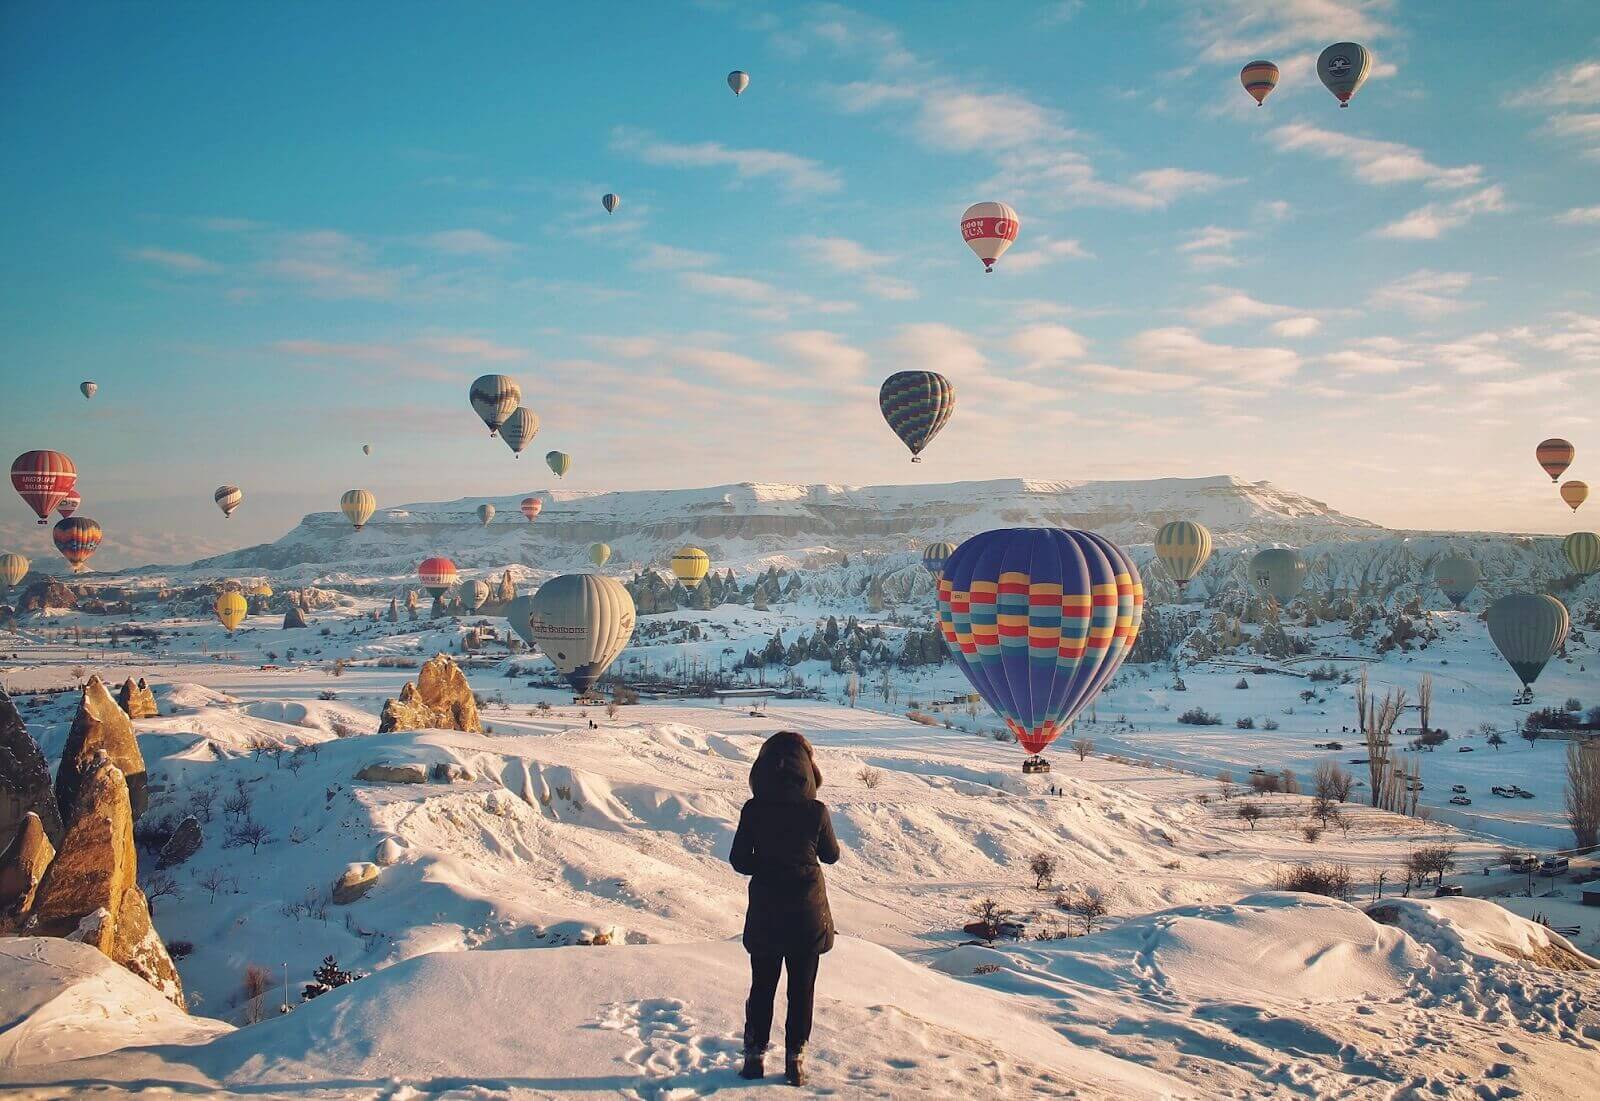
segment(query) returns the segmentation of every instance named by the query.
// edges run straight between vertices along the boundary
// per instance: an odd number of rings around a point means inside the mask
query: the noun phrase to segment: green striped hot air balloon
[[[1183,593],[1188,582],[1196,576],[1210,556],[1213,546],[1211,532],[1203,525],[1189,520],[1176,520],[1164,524],[1157,532],[1154,547],[1157,555]]]
[[[1550,658],[1560,649],[1566,638],[1570,624],[1570,617],[1564,603],[1547,594],[1516,593],[1501,598],[1488,607],[1486,619],[1491,638],[1502,655],[1529,691]]]
[[[1584,531],[1569,534],[1563,542],[1563,550],[1574,571],[1580,575],[1587,575],[1600,571],[1600,536],[1593,532]]]

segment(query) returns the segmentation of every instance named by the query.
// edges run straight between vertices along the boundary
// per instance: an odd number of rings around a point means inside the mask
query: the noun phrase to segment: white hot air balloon
[[[972,205],[963,213],[960,224],[964,241],[985,265],[986,272],[992,272],[994,264],[1016,239],[1020,226],[1018,215],[1008,204],[997,202],[981,202]]]
[[[545,582],[527,605],[527,631],[579,695],[586,695],[633,636],[636,614],[634,603],[626,588],[613,578],[592,574],[566,574]]]
[[[96,382],[87,380],[80,383],[80,390],[86,400],[94,397],[99,387]]]
[[[736,70],[729,73],[727,77],[727,84],[737,97],[749,86],[750,78],[745,71]]]
[[[477,507],[476,514],[482,525],[487,526],[492,520],[496,513],[495,506],[489,503],[485,503]]]

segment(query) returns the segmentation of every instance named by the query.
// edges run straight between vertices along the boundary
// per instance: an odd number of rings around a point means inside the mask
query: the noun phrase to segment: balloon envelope
[[[58,550],[71,565],[75,572],[80,572],[101,543],[103,535],[100,525],[88,517],[76,516],[58,521],[53,530],[53,540]]]
[[[340,506],[342,512],[358,532],[362,529],[376,509],[376,500],[372,493],[364,489],[351,489],[342,494]]]
[[[921,556],[922,566],[932,575],[936,582],[942,577],[944,567],[949,557],[956,549],[955,545],[949,542],[936,542],[928,545],[924,548]]]
[[[985,265],[986,272],[992,272],[993,265],[1015,240],[1020,228],[1020,221],[1014,209],[1007,204],[999,202],[982,202],[971,205],[962,215],[960,222],[963,240]]]
[[[87,380],[80,383],[79,388],[85,399],[90,399],[96,394],[98,387],[97,382]]]
[[[488,374],[475,379],[469,390],[469,399],[472,406],[489,429],[491,436],[495,435],[499,428],[521,403],[520,386],[511,377],[501,374]]]
[[[1472,558],[1457,554],[1452,554],[1439,559],[1432,568],[1433,579],[1443,593],[1458,608],[1478,584],[1481,576],[1480,568]]]
[[[41,526],[46,524],[49,515],[62,499],[73,492],[77,474],[73,461],[63,453],[45,450],[34,450],[19,455],[12,464],[10,474],[13,487],[35,513]]]
[[[564,477],[571,467],[571,460],[569,455],[559,451],[549,451],[546,456],[547,466],[559,477]]]
[[[1546,594],[1517,593],[1502,597],[1489,606],[1486,617],[1490,635],[1497,648],[1525,686],[1533,685],[1548,661],[1560,648],[1571,625],[1567,609],[1557,598]]]
[[[1277,85],[1280,76],[1279,67],[1274,63],[1265,59],[1248,62],[1241,70],[1240,79],[1244,88],[1260,106]]]
[[[75,489],[73,492],[64,497],[57,503],[56,512],[63,518],[69,518],[76,512],[81,505],[81,498]]]
[[[729,73],[727,77],[727,83],[736,96],[740,95],[749,86],[750,80],[748,74],[742,71],[736,70]]]
[[[370,456],[372,449],[370,444],[364,444],[362,448],[363,454]]]
[[[530,601],[528,632],[579,695],[587,693],[631,639],[635,622],[635,608],[632,598],[622,584],[612,578],[591,574],[564,574],[544,583]]]
[[[419,565],[418,570],[419,578],[425,589],[436,599],[456,583],[458,575],[456,565],[449,559],[440,555],[423,560]]]
[[[501,427],[501,437],[515,454],[519,455],[536,435],[539,429],[539,418],[530,410],[524,407],[518,407]]]
[[[242,492],[237,486],[225,485],[217,488],[214,493],[214,500],[225,516],[229,518],[242,502],[243,496]]]
[[[675,576],[687,590],[694,590],[710,570],[710,560],[708,555],[703,549],[693,546],[685,546],[674,553],[670,564]]]
[[[543,504],[542,499],[538,497],[528,497],[521,500],[520,507],[521,511],[530,522],[536,519],[542,510]]]
[[[927,371],[900,371],[888,377],[880,388],[880,410],[886,422],[912,453],[914,460],[948,421],[953,413],[955,402],[953,385],[943,375]]]
[[[1189,520],[1175,520],[1165,524],[1159,529],[1154,543],[1156,554],[1181,589],[1201,570],[1211,554],[1213,545],[1211,533],[1204,525]]]
[[[1322,51],[1317,63],[1317,70],[1319,77],[1328,89],[1340,102],[1340,107],[1347,107],[1350,99],[1361,87],[1368,75],[1372,62],[1371,52],[1359,44],[1350,42],[1340,42],[1329,46]]]
[[[496,509],[492,504],[484,503],[477,507],[476,514],[481,523],[486,526],[491,522],[496,513]]]
[[[27,574],[31,565],[30,561],[24,556],[14,553],[7,553],[0,556],[0,582],[7,588],[16,586]]]
[[[1014,528],[983,532],[963,542],[946,562],[938,591],[940,626],[948,646],[962,672],[1030,753],[1039,753],[1064,730],[1104,687],[1135,643],[1143,611],[1143,587],[1136,567],[1120,548],[1096,533],[1052,528]]]
[[[1557,482],[1575,458],[1575,448],[1569,441],[1559,438],[1551,438],[1543,441],[1536,447],[1536,459],[1553,482]]]
[[[591,545],[589,555],[592,563],[597,567],[602,567],[608,562],[612,552],[608,544],[602,542],[598,542]]]
[[[230,633],[241,623],[248,613],[248,605],[243,595],[236,591],[227,591],[219,595],[214,605],[214,611],[218,620]]]
[[[1563,541],[1563,551],[1574,571],[1580,575],[1587,575],[1600,571],[1600,535],[1588,531],[1569,534]]]
[[[602,205],[608,213],[614,213],[620,204],[620,199],[615,193],[608,193],[602,197]]]
[[[1574,512],[1586,501],[1589,491],[1587,484],[1579,480],[1569,480],[1561,485],[1559,492],[1562,499]]]
[[[1280,548],[1273,548],[1259,552],[1252,558],[1249,568],[1250,578],[1262,594],[1270,596],[1281,606],[1287,604],[1300,590],[1308,568],[1295,550]]]

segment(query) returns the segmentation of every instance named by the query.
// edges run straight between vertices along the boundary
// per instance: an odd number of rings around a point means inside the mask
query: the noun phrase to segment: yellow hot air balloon
[[[1212,549],[1212,535],[1205,526],[1189,520],[1177,520],[1164,524],[1158,531],[1154,545],[1158,556],[1183,593],[1188,582],[1196,576],[1210,556]]]
[[[15,587],[27,574],[31,565],[30,561],[24,556],[14,553],[7,553],[0,556],[0,582],[7,588]]]
[[[353,489],[345,492],[341,499],[340,507],[345,517],[351,521],[357,531],[361,530],[376,510],[376,499],[372,493],[364,489]]]
[[[269,584],[262,582],[252,587],[249,591],[250,596],[258,598],[270,598],[274,595],[274,591]]]
[[[231,634],[244,619],[248,612],[248,605],[243,595],[236,591],[226,591],[217,598],[214,609],[217,618]]]
[[[566,574],[545,582],[531,599],[527,630],[579,695],[587,694],[632,637],[636,616],[634,602],[625,587],[613,578],[589,574]]]
[[[601,542],[596,542],[590,546],[589,555],[592,563],[597,567],[602,567],[608,562],[612,552],[608,544]]]
[[[1586,501],[1590,489],[1585,482],[1578,480],[1569,480],[1561,485],[1559,492],[1562,499],[1574,512]]]
[[[685,546],[674,553],[671,562],[671,567],[674,574],[687,590],[694,590],[710,570],[710,558],[703,549],[693,546]]]
[[[564,477],[571,467],[571,457],[563,452],[553,450],[547,453],[546,460],[548,467],[559,477]]]
[[[1569,534],[1563,542],[1564,554],[1577,574],[1586,575],[1600,571],[1600,535],[1594,532],[1583,531]]]

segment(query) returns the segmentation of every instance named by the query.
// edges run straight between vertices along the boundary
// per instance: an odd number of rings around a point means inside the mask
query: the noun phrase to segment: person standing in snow
[[[809,741],[795,731],[779,731],[765,741],[751,770],[749,782],[754,797],[744,803],[729,859],[735,870],[751,877],[743,943],[751,957],[752,983],[745,1014],[743,1079],[762,1079],[780,969],[787,970],[786,1081],[795,1086],[804,1084],[803,1053],[811,1031],[815,984],[820,956],[834,946],[834,929],[820,863],[834,864],[841,856],[827,807],[815,797],[823,779]]]

